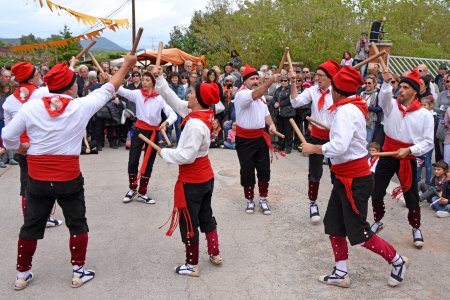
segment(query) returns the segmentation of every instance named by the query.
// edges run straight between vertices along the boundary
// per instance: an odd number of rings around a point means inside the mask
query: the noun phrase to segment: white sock
[[[395,256],[391,261],[391,263],[396,264],[398,263],[396,262],[400,263],[404,260],[398,260],[402,258],[401,257],[397,252]]]
[[[15,277],[19,278],[23,278],[24,279],[28,277],[31,272],[30,271],[27,271],[23,272],[17,272],[17,276]]]
[[[398,254],[396,254],[396,255],[392,261],[390,262],[394,265],[401,265],[401,264],[403,261],[402,257]],[[397,276],[403,277],[404,272],[406,271],[404,267],[403,270],[403,274],[399,274],[400,270],[400,268],[394,266],[392,270],[392,274],[393,273]]]
[[[190,268],[195,268],[199,265],[186,264],[187,267]]]
[[[267,198],[265,197],[260,197],[260,202],[267,201]]]
[[[84,272],[83,266],[75,265],[71,266],[73,267],[73,272],[78,271],[81,273]]]
[[[339,260],[341,261],[337,261],[335,265],[336,267],[336,275],[343,276],[347,274],[344,274],[348,271],[347,266],[347,260]]]
[[[247,199],[247,201],[248,203],[253,202],[253,199]]]

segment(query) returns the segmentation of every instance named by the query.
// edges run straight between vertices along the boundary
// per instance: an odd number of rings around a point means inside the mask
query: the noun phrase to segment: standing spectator
[[[363,61],[368,58],[369,50],[369,45],[368,36],[367,32],[363,32],[362,31],[361,36],[356,45],[356,53],[354,61],[356,63]],[[366,72],[367,65],[363,65],[360,69],[360,72],[363,78]]]
[[[229,130],[227,135],[227,139],[228,140],[224,141],[224,148],[226,149],[230,149],[235,150],[236,146],[236,140],[235,142],[236,136],[236,122],[234,122],[233,121],[231,130]]]
[[[309,122],[306,117],[311,115],[311,103],[295,108],[296,113],[295,116],[295,121],[303,135],[309,135],[309,129],[308,131]],[[311,87],[313,85],[307,81],[303,82],[302,75],[302,71],[299,67],[300,72],[296,72],[296,85],[298,94],[300,94],[307,88]],[[301,142],[297,135],[294,135],[294,147],[301,151]],[[311,73],[304,76],[311,78]]]
[[[448,164],[450,164],[450,107],[448,107],[444,116],[444,120],[445,124],[446,132],[444,143],[444,161]]]
[[[239,55],[236,50],[232,49],[230,54],[231,56],[231,61],[232,65],[236,65],[240,66],[241,64],[241,59]]]
[[[366,120],[367,137],[366,138],[367,143],[370,144],[373,140],[374,133],[377,127],[380,123],[382,114],[382,108],[378,104],[378,92],[376,86],[376,79],[372,75],[368,75],[365,81],[365,90],[361,93],[361,97],[365,99],[368,106],[369,112],[368,118]]]
[[[87,66],[85,65],[80,65],[78,69],[79,70],[79,74],[76,79],[77,84],[78,88],[78,93],[77,91],[78,97],[83,97],[83,91],[88,82],[88,74],[89,70]]]
[[[432,97],[434,100],[434,98],[430,91],[430,77],[427,75],[420,77],[420,90],[418,96],[419,100],[420,100],[425,97]]]
[[[450,75],[446,75],[444,84],[447,89],[440,93],[435,104],[435,111],[437,115],[439,125],[437,126],[442,126],[442,123],[445,123],[444,118],[445,113],[450,105]],[[443,153],[442,148],[443,141],[437,136],[435,140],[435,161],[443,160]]]
[[[353,64],[353,59],[350,53],[348,52],[344,52],[343,55],[343,59],[342,59],[340,64],[342,67],[347,66],[352,66]]]
[[[103,71],[109,74],[110,74],[111,70],[110,69],[109,63],[107,62],[102,62],[101,65]]]
[[[308,74],[309,75],[309,79],[311,79],[311,74],[309,68],[306,68],[306,67],[302,69],[302,73],[303,77],[302,79],[304,83],[307,79]]]
[[[185,99],[187,102],[188,95],[194,88],[195,90],[195,86],[199,80],[199,77],[196,72],[192,72],[190,73],[182,73],[181,80],[182,80],[182,84],[185,90]],[[207,69],[204,69],[203,72],[207,71]]]
[[[196,64],[196,69],[195,71],[198,77],[198,83],[201,83],[202,74],[204,67],[203,63],[201,62],[203,61],[198,61]]]
[[[217,73],[214,69],[210,69],[207,74],[207,78],[206,83],[214,83],[218,85],[219,89],[219,93],[220,97],[219,99],[223,104],[223,91],[222,87],[219,83],[218,78],[219,78]],[[224,112],[218,113],[215,112],[215,118],[218,118],[220,123],[222,124],[224,116]],[[213,108],[214,110],[216,109],[214,108]]]
[[[293,138],[293,130],[292,126],[289,121],[289,119],[295,117],[295,110],[292,105],[290,99],[291,90],[287,75],[282,75],[280,81],[281,85],[275,92],[274,96],[275,102],[275,108],[279,108],[279,124],[278,124],[280,132],[285,135],[285,139],[281,141],[281,145],[279,145],[279,150],[286,150],[286,154],[290,154],[292,150]]]
[[[179,75],[176,71],[171,74],[169,86],[177,95],[181,100],[184,100],[185,95],[185,91],[183,86],[180,83],[179,85],[180,79]],[[180,125],[182,120],[181,116],[177,114],[177,119],[174,124],[170,125],[168,129],[168,136],[170,141],[172,136],[173,127],[175,127],[176,139],[178,144],[179,138],[180,140],[181,130]]]
[[[182,73],[187,72],[189,75],[192,71],[193,67],[193,62],[189,60],[185,60],[183,66],[184,67],[179,70],[179,74],[184,74]]]
[[[429,185],[431,180],[432,166],[432,158],[433,148],[423,156],[423,159],[417,158],[418,165],[418,169],[417,171],[419,186],[422,179],[422,170],[424,164],[425,166],[426,171],[425,182],[428,186]],[[434,101],[431,95],[428,97],[422,98],[421,101],[422,106],[429,111],[432,115],[434,120],[434,125],[436,131],[437,125],[437,118],[436,114],[433,109],[434,105]]]
[[[222,84],[223,84],[224,78],[230,75],[232,75],[233,68],[233,64],[231,63],[227,63],[224,67],[224,74],[221,75],[220,78],[219,82]]]
[[[8,81],[1,81],[0,84],[0,168],[6,168],[5,162],[4,161],[2,157],[6,152],[8,156],[8,160],[13,159],[13,154],[12,150],[10,150],[6,151],[3,147],[2,141],[1,140],[1,136],[2,130],[5,125],[4,118],[4,112],[3,107],[2,107],[6,99],[10,94],[10,86]]]
[[[1,71],[0,82],[5,82],[10,83],[10,82],[12,78],[11,71],[7,70],[8,69],[4,69]]]
[[[428,75],[430,79],[429,82],[431,82],[432,77],[431,76],[429,73],[428,67],[424,64],[419,64],[417,67],[420,77],[426,76]],[[437,86],[434,83],[430,83],[429,85],[430,92],[433,96],[433,99],[437,99],[439,91]]]
[[[446,74],[447,70],[447,66],[445,64],[441,64],[439,67],[438,75],[436,75],[435,79],[435,83],[436,83],[439,89],[439,92],[441,92],[445,89],[445,85],[444,78]]]
[[[393,98],[395,98],[396,99],[400,89],[399,86],[400,79],[398,75],[393,74],[393,79],[391,81],[392,90]]]

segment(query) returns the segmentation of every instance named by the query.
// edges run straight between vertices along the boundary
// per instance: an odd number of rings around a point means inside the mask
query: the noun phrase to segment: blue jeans
[[[180,124],[181,124],[183,118],[177,114],[177,119],[173,125],[175,126],[175,130],[177,143],[178,143],[180,138],[181,132]]]
[[[235,148],[236,143],[234,142],[224,141],[224,148],[226,149],[230,149],[234,150]]]
[[[366,127],[367,133],[366,140],[368,144],[369,147],[369,144],[373,141],[373,137],[375,130],[375,124],[373,129],[367,126]]]
[[[430,184],[432,175],[432,157],[433,149],[432,149],[424,155],[425,159],[424,158],[424,163],[419,167],[418,168],[417,174],[418,178],[418,182],[421,182],[422,178],[422,169],[425,164],[425,169],[426,174],[425,175],[425,182],[428,186]]]
[[[232,126],[232,122],[234,122],[230,120],[228,124],[226,126],[224,122],[223,127],[225,137],[227,136],[228,132],[228,130],[230,130]]]
[[[450,204],[445,204],[447,205],[440,204],[437,202],[433,204],[433,209],[437,211],[449,211],[450,213]]]

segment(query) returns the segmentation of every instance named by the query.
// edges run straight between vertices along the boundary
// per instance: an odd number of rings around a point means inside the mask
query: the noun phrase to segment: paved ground
[[[69,263],[68,232],[65,227],[48,229],[44,240],[39,241],[33,268],[35,279],[26,290],[19,292],[12,291],[15,267],[17,236],[22,221],[18,188],[18,167],[0,168],[1,213],[2,225],[0,251],[0,299],[7,299],[191,299],[327,299],[362,298],[369,299],[390,298],[441,299],[449,297],[450,248],[449,219],[437,219],[427,206],[423,208],[423,231],[426,243],[422,250],[413,249],[411,231],[406,219],[407,210],[398,203],[387,199],[386,228],[381,234],[403,254],[411,258],[412,264],[404,284],[396,288],[386,286],[391,267],[379,257],[358,246],[350,248],[349,272],[352,284],[349,290],[319,284],[317,277],[330,271],[334,263],[327,236],[323,232],[323,225],[310,225],[308,205],[306,198],[307,159],[296,152],[283,159],[275,160],[272,165],[272,177],[269,195],[274,215],[264,216],[259,213],[247,216],[244,212],[245,203],[239,183],[239,168],[236,152],[218,149],[211,151],[210,155],[216,176],[213,207],[219,226],[219,236],[224,264],[218,267],[209,264],[206,252],[206,241],[202,238],[200,261],[201,275],[198,279],[175,275],[172,268],[184,260],[184,250],[178,232],[170,239],[157,227],[167,221],[172,205],[173,187],[177,174],[177,167],[157,159],[148,193],[157,200],[157,205],[147,205],[134,202],[124,205],[121,200],[127,189],[126,169],[128,154],[125,150],[105,149],[99,156],[82,156],[82,171],[84,176],[90,233],[87,267],[97,270],[97,278],[80,289],[70,289],[71,267]],[[324,214],[331,187],[327,170],[319,194],[320,211]],[[62,218],[61,210],[57,208],[56,217]]]

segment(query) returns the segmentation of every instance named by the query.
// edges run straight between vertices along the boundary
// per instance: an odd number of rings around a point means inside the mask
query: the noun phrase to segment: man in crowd
[[[76,80],[77,80],[78,91],[77,93],[78,97],[82,97],[83,95],[83,91],[88,82],[88,74],[89,70],[87,66],[85,65],[80,65],[78,69],[79,70],[79,74]]]

